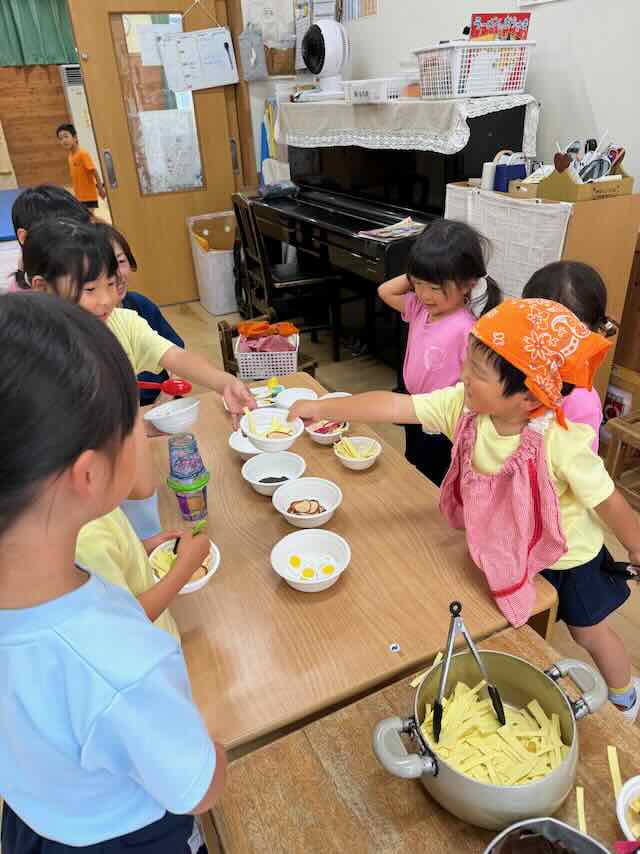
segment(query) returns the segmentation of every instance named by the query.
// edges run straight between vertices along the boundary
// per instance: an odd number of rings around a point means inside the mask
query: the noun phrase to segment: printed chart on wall
[[[342,0],[342,15],[341,19],[343,23],[362,18],[377,15],[378,9],[378,0]]]

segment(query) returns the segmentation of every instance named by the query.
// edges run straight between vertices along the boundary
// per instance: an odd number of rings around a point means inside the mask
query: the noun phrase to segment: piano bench
[[[218,330],[222,357],[224,370],[233,375],[237,375],[238,367],[234,354],[233,347],[233,338],[238,336],[237,328],[230,325],[226,320],[218,321]],[[298,353],[298,371],[309,373],[311,377],[315,377],[317,366],[317,362],[309,356],[307,356],[300,350]],[[271,318],[267,316],[254,317],[251,322],[256,322],[265,321],[272,322]]]

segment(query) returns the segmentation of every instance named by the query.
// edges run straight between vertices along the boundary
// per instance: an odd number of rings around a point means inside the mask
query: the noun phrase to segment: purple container
[[[182,517],[187,522],[196,522],[207,518],[208,514],[207,497],[207,486],[210,477],[209,472],[205,473],[193,483],[184,483],[171,478],[167,478],[167,486],[175,493]]]

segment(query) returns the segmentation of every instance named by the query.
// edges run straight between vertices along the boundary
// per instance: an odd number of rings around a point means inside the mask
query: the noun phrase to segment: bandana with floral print
[[[471,331],[474,336],[526,375],[526,387],[543,405],[529,416],[534,419],[546,409],[553,409],[559,423],[566,427],[562,409],[562,387],[564,382],[583,388],[591,389],[594,374],[604,359],[611,345],[605,338],[591,331],[569,309],[553,301],[535,298],[507,300],[480,318]]]

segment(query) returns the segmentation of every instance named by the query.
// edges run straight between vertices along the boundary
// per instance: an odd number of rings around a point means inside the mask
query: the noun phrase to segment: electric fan
[[[350,42],[345,28],[340,23],[327,18],[311,26],[304,36],[302,44],[302,54],[304,62],[309,71],[319,79],[319,90],[304,93],[304,100],[323,100],[342,99],[344,95],[344,87],[341,73],[350,58]]]

